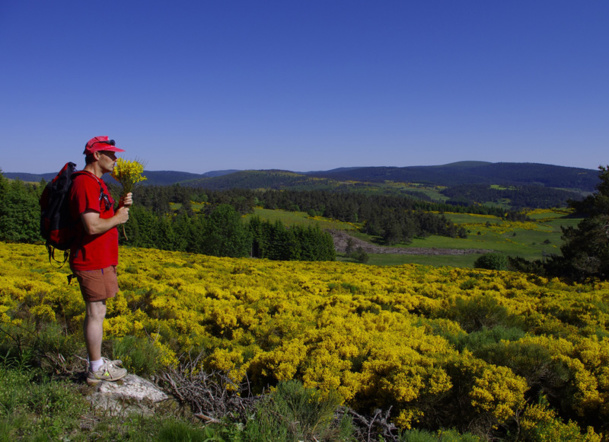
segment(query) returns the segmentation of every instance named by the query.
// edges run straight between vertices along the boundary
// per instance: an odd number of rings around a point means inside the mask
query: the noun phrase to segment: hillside
[[[570,200],[578,200],[595,189],[598,182],[598,171],[593,170],[529,163],[505,163],[461,162],[441,166],[340,168],[332,170],[300,173],[272,170],[242,171],[217,177],[192,180],[188,185],[214,190],[223,190],[232,188],[257,189],[326,190],[345,192],[357,191],[378,194],[395,194],[413,196],[418,199],[448,203],[454,205],[469,205],[482,204],[514,209],[562,207]]]
[[[238,171],[233,173],[220,176],[199,178],[185,183],[191,186],[200,187],[212,190],[224,190],[233,188],[252,189],[272,189],[295,188],[305,188],[310,189],[324,187],[335,187],[338,183],[334,180],[323,178],[309,177],[303,174],[288,171],[276,170],[249,170],[247,171]]]
[[[429,201],[444,202],[454,205],[471,205],[480,204],[496,206],[508,209],[562,207],[570,200],[579,200],[594,190],[599,181],[599,174],[597,170],[531,163],[494,163],[475,161],[466,161],[436,166],[383,167],[357,167],[339,168],[326,171],[296,172],[281,170],[234,170],[212,171],[202,174],[173,171],[144,171],[147,180],[142,185],[163,186],[177,184],[210,190],[253,189],[327,190],[331,191],[405,195]],[[4,176],[10,179],[18,178],[30,182],[50,181],[57,172],[44,174],[15,173],[5,172]]]
[[[572,189],[583,191],[593,191],[595,186],[598,182],[598,171],[586,169],[531,163],[496,163],[474,162],[460,162],[438,166],[386,167],[367,167],[344,169],[337,169],[324,172],[310,172],[306,175],[340,180],[349,180],[377,182],[382,181],[392,181],[416,183],[425,183],[444,186],[452,186],[466,184],[492,184],[508,186],[527,185],[538,185],[549,187]]]
[[[414,183],[438,187],[448,187],[468,185],[533,186],[566,190],[578,193],[593,192],[598,182],[598,171],[594,170],[532,163],[503,163],[461,162],[438,166],[380,167],[342,168],[324,171],[296,173],[289,171],[267,170],[241,171],[220,176],[195,179],[188,182],[189,185],[216,190],[231,188],[296,188],[315,189],[327,187],[340,188],[376,187],[389,183]]]

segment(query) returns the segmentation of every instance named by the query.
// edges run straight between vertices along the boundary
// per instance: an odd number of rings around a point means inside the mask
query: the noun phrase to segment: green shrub
[[[80,363],[73,357],[85,349],[79,338],[74,335],[66,335],[65,331],[56,323],[36,324],[27,320],[18,325],[4,324],[0,325],[0,360],[5,367],[36,367],[61,371],[69,366]]]
[[[474,263],[474,267],[479,268],[493,270],[507,270],[508,266],[508,257],[500,253],[488,253],[483,255],[476,259]]]
[[[399,438],[399,442],[437,442],[439,437],[427,431],[415,429],[411,430],[408,430],[402,433]]]
[[[143,376],[149,376],[159,371],[162,367],[160,362],[161,358],[160,350],[154,344],[151,339],[144,337],[138,337],[131,335],[118,339],[113,342],[113,358],[122,360],[124,366],[131,373]]]
[[[180,442],[205,441],[222,440],[213,438],[213,433],[211,429],[197,427],[192,424],[186,422],[173,419],[166,419],[161,425],[155,440],[161,442]]]
[[[470,433],[465,433],[461,434],[455,430],[441,430],[437,432],[439,436],[439,441],[444,442],[479,442],[483,440],[481,438]]]
[[[470,290],[474,288],[478,283],[476,279],[474,278],[469,278],[469,279],[460,284],[460,286],[459,286],[461,290]]]
[[[14,421],[7,418],[0,418],[0,442],[11,442],[16,440]]]
[[[491,329],[485,328],[481,330],[473,332],[469,334],[460,336],[453,342],[458,350],[462,351],[466,348],[474,353],[487,348],[503,340],[506,341],[517,341],[525,335],[525,332],[521,329],[517,327],[506,327],[499,325]]]
[[[353,259],[358,262],[361,263],[367,263],[369,260],[369,256],[365,250],[361,247],[358,247],[354,254],[353,255]]]
[[[412,430],[408,430],[399,435],[399,442],[481,442],[480,438],[469,433],[461,434],[455,430],[440,430],[436,434],[423,430],[414,429]]]
[[[354,429],[351,420],[346,415],[338,421],[334,418],[334,414],[340,403],[340,398],[335,394],[331,393],[324,397],[318,390],[305,388],[299,381],[288,381],[279,384],[276,390],[265,398],[257,405],[254,417],[248,421],[244,433],[244,439],[250,441],[263,441],[276,440],[287,441],[310,440],[338,441],[353,440]]]
[[[540,260],[534,260],[530,261],[525,259],[521,257],[508,257],[508,270],[516,272],[525,273],[531,273],[543,276],[545,276],[547,273],[544,263]]]
[[[517,316],[510,314],[505,306],[501,305],[495,298],[489,295],[480,295],[469,299],[463,298],[457,298],[452,305],[449,305],[445,313],[447,318],[459,323],[463,329],[469,333],[487,329],[493,329],[498,326],[502,326],[506,329],[515,328],[523,328],[523,319]]]

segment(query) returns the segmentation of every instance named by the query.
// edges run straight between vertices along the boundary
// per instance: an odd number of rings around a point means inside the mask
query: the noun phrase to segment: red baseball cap
[[[98,136],[93,138],[88,141],[85,147],[84,154],[86,155],[91,154],[98,151],[103,151],[124,152],[124,150],[119,148],[115,147],[115,140],[109,140],[108,136]]]

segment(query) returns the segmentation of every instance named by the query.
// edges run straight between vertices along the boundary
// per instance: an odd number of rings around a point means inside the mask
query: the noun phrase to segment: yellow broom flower
[[[114,169],[111,176],[119,182],[123,188],[123,194],[125,195],[133,190],[134,185],[147,179],[146,177],[142,175],[144,168],[140,162],[136,161],[130,161],[120,158],[118,158]]]

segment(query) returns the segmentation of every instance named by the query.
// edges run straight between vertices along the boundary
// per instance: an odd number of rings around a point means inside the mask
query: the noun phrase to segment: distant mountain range
[[[245,188],[250,189],[267,188],[317,188],[334,187],[339,183],[351,183],[355,185],[365,183],[416,183],[431,186],[489,185],[510,186],[540,186],[575,191],[579,193],[593,192],[599,181],[599,171],[597,170],[532,163],[496,163],[473,161],[467,161],[435,166],[383,167],[356,167],[340,168],[324,171],[297,172],[278,170],[230,170],[212,171],[202,174],[174,171],[145,171],[145,185],[167,185],[178,184],[216,190],[235,188]],[[30,182],[50,181],[58,172],[38,174],[2,172],[4,176],[11,179],[19,179]]]
[[[599,171],[595,170],[531,163],[500,163],[478,162],[461,162],[438,166],[390,167],[365,167],[354,169],[336,169],[326,172],[311,172],[311,176],[330,178],[338,180],[350,180],[378,182],[385,181],[393,181],[448,186],[468,184],[491,184],[507,186],[530,185],[539,185],[547,187],[575,189],[585,191],[593,191],[598,181]]]
[[[147,178],[145,185],[171,185],[190,181],[202,178],[216,177],[237,172],[239,170],[228,170],[212,171],[202,174],[198,174],[186,172],[172,171],[150,171],[146,170],[143,175]],[[10,179],[19,179],[26,182],[39,182],[44,179],[47,183],[54,178],[59,171],[40,174],[23,173],[19,172],[2,172],[3,176]],[[107,175],[103,178],[112,181]]]

